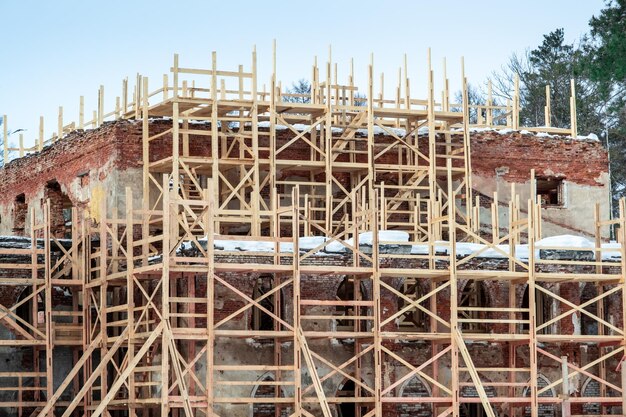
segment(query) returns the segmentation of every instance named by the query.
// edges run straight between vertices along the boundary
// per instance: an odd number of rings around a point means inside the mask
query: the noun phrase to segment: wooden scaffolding
[[[467,83],[463,76],[463,104],[451,104],[446,78],[441,99],[436,101],[434,74],[428,63],[426,100],[411,99],[406,67],[393,100],[374,90],[374,63],[369,64],[366,94],[358,94],[352,70],[345,85],[339,84],[335,65],[329,59],[324,80],[314,64],[310,94],[286,94],[276,79],[275,65],[268,92],[258,87],[255,51],[249,68],[218,69],[215,52],[209,69],[184,68],[176,55],[170,76],[151,94],[147,77],[139,78],[132,104],[124,98],[115,114],[143,122],[143,191],[139,201],[128,188],[111,211],[106,202],[85,212],[73,211],[71,243],[52,238],[45,208],[41,225],[32,224],[31,246],[18,252],[31,260],[0,265],[0,270],[19,269],[24,277],[2,279],[2,283],[31,289],[15,306],[0,306],[3,322],[16,332],[15,339],[2,341],[3,346],[32,346],[33,368],[0,375],[13,380],[19,398],[2,406],[31,410],[34,415],[137,416],[160,415],[213,416],[237,415],[232,406],[270,404],[274,416],[330,416],[347,413],[361,417],[379,417],[391,407],[418,407],[433,416],[457,416],[478,412],[491,417],[504,407],[513,416],[539,416],[543,407],[553,407],[567,417],[574,402],[599,403],[601,415],[611,406],[626,408],[626,371],[612,368],[624,355],[624,316],[612,323],[604,316],[605,299],[624,307],[625,250],[602,246],[602,229],[616,226],[621,242],[626,242],[626,217],[622,201],[618,219],[597,223],[596,241],[586,257],[568,247],[534,247],[541,237],[541,205],[532,191],[529,201],[521,201],[514,188],[503,225],[497,197],[491,205],[491,219],[480,219],[480,199],[472,196]],[[57,387],[53,387],[53,349],[65,345],[73,347],[73,367]],[[549,330],[573,315],[584,316],[597,324],[597,334],[558,334]],[[600,386],[597,398],[570,396],[569,382],[577,375],[587,376]],[[555,287],[591,283],[597,294],[587,301],[566,299]],[[316,297],[315,288],[329,276],[342,276],[342,294],[334,299]],[[508,295],[490,307],[480,304],[482,285],[500,285]],[[52,292],[60,289],[72,292],[74,309],[65,313],[53,309]],[[405,396],[401,388],[413,378],[430,386],[427,395]],[[480,350],[493,344],[506,353],[504,363],[486,363]],[[583,360],[552,352],[592,345],[597,353]],[[540,369],[549,362],[561,369],[561,379],[540,381]],[[538,298],[561,304],[561,312],[549,318],[540,311]],[[242,290],[237,275],[256,274],[255,291]],[[258,345],[272,354],[238,355],[237,347]],[[492,124],[496,107],[489,103],[477,122]],[[418,364],[403,343],[429,353]],[[389,241],[384,231],[405,232],[409,240]],[[350,354],[337,356],[327,343],[340,343]],[[25,321],[15,313],[21,306],[30,309],[32,322]],[[330,380],[345,378],[340,390],[329,390]],[[269,387],[270,397],[250,395],[260,387]],[[242,326],[240,316],[249,313],[255,324]],[[239,300],[230,311],[222,305],[228,297]],[[331,245],[340,256],[332,262],[326,254]],[[253,248],[234,252],[228,241]],[[397,309],[390,309],[383,300],[398,299]],[[503,117],[517,119],[514,110]],[[558,389],[559,397],[544,394]],[[487,256],[496,262],[479,262]]]

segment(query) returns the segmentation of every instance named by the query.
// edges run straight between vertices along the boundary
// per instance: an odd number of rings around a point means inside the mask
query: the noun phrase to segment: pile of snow
[[[584,136],[579,135],[575,138],[578,140],[589,140],[599,142],[599,139],[597,135],[593,133],[588,134],[590,135]]]
[[[539,258],[541,249],[571,250],[574,251],[591,251],[595,249],[595,243],[585,237],[570,235],[561,235],[545,238],[540,240],[535,243],[535,257]],[[460,257],[466,257],[472,255],[481,258],[494,258],[492,259],[505,258],[510,252],[510,245],[506,244],[495,245],[496,249],[487,245],[477,243],[463,242],[456,243],[456,254]],[[606,260],[617,259],[621,258],[621,245],[615,242],[601,244],[602,254],[602,259]],[[529,246],[526,244],[519,244],[515,246],[515,257],[519,260],[527,260],[529,257]],[[440,254],[450,255],[450,243],[446,241],[436,241],[434,247],[434,252]],[[428,255],[428,243],[412,244],[411,254],[416,255]]]
[[[323,236],[307,236],[303,237],[299,237],[298,242],[299,250],[302,251],[307,252],[318,248],[318,251],[323,250],[327,247],[324,245],[329,239]],[[293,253],[293,242],[282,242],[280,245],[281,252],[289,253]]]
[[[459,257],[465,257],[476,254],[476,257],[498,259],[507,257],[510,251],[510,246],[507,244],[502,244],[496,245],[497,250],[485,244],[466,242],[458,242],[456,245],[456,255]],[[450,243],[446,241],[436,241],[434,248],[434,253],[449,255],[451,250]],[[515,255],[517,259],[522,260],[528,259],[529,253],[528,245],[521,244],[515,246]],[[411,254],[418,255],[428,255],[428,243],[412,244]]]
[[[602,259],[605,260],[612,260],[610,259],[616,260],[621,258],[621,244],[612,240],[611,242],[607,243],[603,243],[601,246],[603,250],[602,253]]]
[[[378,234],[379,245],[383,245],[387,244],[394,245],[398,245],[409,241],[409,234],[403,231],[385,230],[380,230]],[[336,253],[345,252],[349,249],[345,245],[338,241],[333,241],[326,246],[326,251]],[[359,245],[366,245],[373,246],[374,233],[370,231],[366,232],[360,233],[358,239]],[[354,239],[352,238],[343,241],[350,246],[354,246]]]
[[[539,248],[566,248],[574,250],[595,249],[595,243],[582,236],[566,235],[560,235],[545,238],[540,240],[535,243],[535,246]]]

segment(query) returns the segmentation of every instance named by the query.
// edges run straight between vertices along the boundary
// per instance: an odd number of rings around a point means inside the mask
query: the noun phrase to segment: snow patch
[[[548,247],[559,247],[557,248],[565,247],[575,249],[594,249],[596,244],[581,236],[567,235],[559,235],[545,238],[537,241],[535,246],[539,248]]]

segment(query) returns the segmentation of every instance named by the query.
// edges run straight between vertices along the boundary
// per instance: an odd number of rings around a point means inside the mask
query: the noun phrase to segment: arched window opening
[[[548,296],[542,291],[535,289],[535,315],[537,328],[550,320],[553,314],[552,307],[553,309],[553,299]],[[529,288],[527,285],[522,298],[522,302],[520,308],[525,309],[529,309]],[[537,330],[537,334],[552,334],[555,325],[553,324]],[[528,333],[530,327],[530,323],[526,322],[521,325],[522,332]],[[522,319],[527,321],[531,318],[529,312],[522,312]]]
[[[461,324],[462,330],[471,332],[480,333],[486,331],[486,326],[480,320],[485,318],[485,311],[481,311],[480,309],[488,306],[488,298],[483,283],[479,281],[469,280],[461,292],[459,298],[459,316],[461,320]]]
[[[586,335],[591,335],[608,334],[609,329],[587,314],[581,314],[581,334]],[[608,317],[608,310],[606,307],[607,298],[605,297],[582,308],[591,314],[601,318],[610,323],[611,321],[610,317]],[[590,282],[584,284],[581,290],[580,303],[581,305],[590,301],[599,295],[597,284]]]
[[[538,412],[538,417],[556,417],[556,408],[554,404],[548,403],[539,403]],[[550,384],[549,380],[542,375],[537,376],[537,383],[538,391],[546,387]],[[548,390],[538,395],[541,398],[552,397],[556,397],[556,393],[553,388]],[[524,417],[531,417],[531,411],[530,407],[525,407],[524,412]],[[529,398],[530,394],[530,389],[528,386],[524,391],[524,396]]]
[[[275,321],[273,317],[265,311],[255,306],[252,309],[251,326],[252,330],[270,331],[275,330]],[[255,282],[253,289],[252,298],[256,300],[270,292],[271,292],[274,287],[274,277],[270,274],[266,274],[258,277]],[[276,311],[276,305],[275,301],[277,293],[274,293],[257,302],[268,311],[274,314],[281,313]]]
[[[361,401],[357,402],[353,400],[356,398],[355,382],[351,379],[347,379],[340,385],[336,395],[339,398],[346,398],[345,402],[343,401],[337,405],[337,417],[358,417],[365,416],[372,409],[371,405]],[[365,392],[360,386],[360,397],[367,397]]]
[[[599,382],[589,378],[585,383],[582,390],[582,397],[600,397],[600,386]],[[583,405],[583,414],[590,415],[601,415],[601,407],[600,403],[587,403]]]
[[[400,417],[431,417],[433,414],[433,409],[432,404],[417,402],[413,402],[409,403],[399,403],[397,407],[398,415]],[[400,397],[414,398],[417,397],[431,397],[431,392],[428,385],[419,377],[414,376],[403,385],[400,391]]]
[[[32,297],[30,300],[24,302],[15,309],[16,315],[26,322],[31,324],[35,324],[33,314],[33,301]],[[32,293],[32,287],[29,286],[24,288],[17,300],[16,304],[17,304],[27,299]]]
[[[254,403],[252,407],[252,417],[276,417],[276,406],[280,407],[279,414],[282,417],[287,417],[292,414],[291,407],[282,404],[278,404],[274,401],[271,400],[277,397],[275,396],[283,397],[285,396],[280,386],[275,384],[275,379],[273,374],[269,373],[264,375],[259,379],[259,383],[254,388],[252,392],[252,397],[256,399],[268,399],[268,403]]]
[[[355,277],[346,276],[338,287],[336,294],[336,301],[358,301],[369,300],[367,290],[363,281]],[[365,331],[368,323],[364,320],[347,319],[337,320],[337,330],[352,331]],[[336,315],[347,316],[367,316],[367,307],[358,308],[353,305],[342,305],[336,307]],[[358,291],[354,292],[357,287]]]
[[[24,192],[15,198],[13,216],[13,231],[14,235],[19,236],[23,236],[25,235],[28,206],[26,202],[25,196]]]
[[[403,313],[400,317],[399,326],[404,330],[411,330],[421,332],[428,332],[430,329],[430,317],[423,310],[413,307]],[[419,279],[406,279],[402,282],[399,291],[414,302],[427,294],[423,284]],[[398,311],[401,311],[411,304],[409,301],[401,297],[398,297]],[[428,310],[429,307],[429,298],[418,304]]]
[[[487,415],[481,402],[474,402],[470,403],[461,403],[459,409],[459,417],[485,417]],[[461,389],[460,396],[462,398],[478,398],[479,396],[477,390],[472,384],[471,386],[466,386]],[[496,397],[496,392],[494,386],[486,386],[484,387],[487,397],[491,398]]]
[[[45,197],[50,200],[50,227],[52,235],[57,238],[71,238],[72,220],[72,203],[68,196],[63,192],[60,185],[55,179],[47,183],[45,191]]]
[[[584,397],[596,398],[606,396],[611,397],[615,397],[619,396],[618,392],[608,387],[605,387],[605,392],[602,392],[602,387],[599,382],[591,378],[588,378],[583,384],[581,391],[581,396]],[[583,415],[604,415],[621,414],[618,410],[619,406],[609,405],[605,405],[603,410],[601,404],[597,402],[583,403]]]

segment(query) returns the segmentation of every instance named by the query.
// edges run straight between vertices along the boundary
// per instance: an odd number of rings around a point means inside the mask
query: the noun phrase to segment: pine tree
[[[578,130],[581,134],[598,133],[604,131],[604,106],[606,102],[606,92],[600,83],[591,79],[586,65],[587,60],[584,48],[565,43],[563,29],[558,29],[546,35],[541,45],[523,55],[513,55],[509,62],[500,73],[494,74],[494,86],[499,95],[510,99],[515,75],[520,77],[520,120],[522,125],[531,126],[540,126],[545,125],[546,85],[550,85],[551,116],[550,125],[554,127],[570,128],[570,111],[571,79],[575,80],[578,122]]]
[[[610,151],[611,167],[611,178],[614,200],[626,196],[626,0],[615,0],[607,2],[607,7],[602,10],[598,16],[592,17],[589,23],[590,27],[590,37],[586,40],[587,66],[590,77],[595,81],[599,82],[606,98],[605,117],[607,138],[605,138]]]
[[[304,79],[301,79],[296,82],[294,82],[290,88],[287,88],[287,93],[294,96],[287,96],[284,100],[288,102],[299,103],[310,103],[311,86],[310,82]]]
[[[608,1],[607,7],[600,12],[599,16],[592,17],[589,23],[591,28],[591,44],[589,49],[591,60],[591,75],[594,79],[613,84],[614,94],[624,96],[626,88],[626,0]]]

